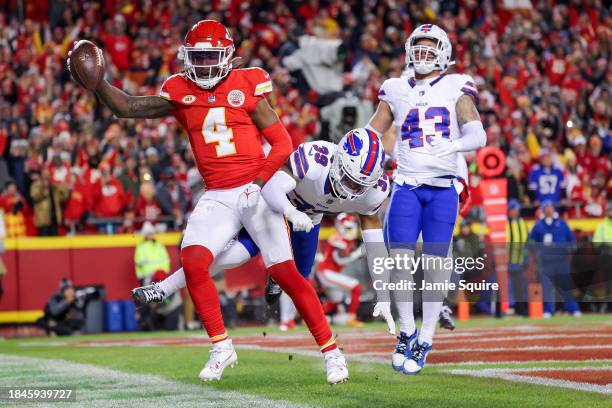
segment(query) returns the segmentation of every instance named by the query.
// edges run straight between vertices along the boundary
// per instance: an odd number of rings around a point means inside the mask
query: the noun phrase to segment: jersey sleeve
[[[182,99],[187,93],[185,89],[184,82],[184,78],[181,77],[181,75],[172,75],[165,80],[161,87],[159,91],[158,96],[171,102],[174,104],[181,104]]]
[[[378,95],[378,100],[386,102],[391,106],[393,106],[395,89],[397,88],[397,81],[402,79],[396,78],[391,78],[384,81],[379,90]]]
[[[390,181],[386,174],[383,174],[379,180],[376,186],[372,188],[365,194],[363,204],[358,207],[357,212],[362,215],[371,215],[376,213],[380,208],[385,200],[388,196],[390,192]]]
[[[247,81],[249,85],[249,94],[247,99],[249,102],[247,107],[249,111],[252,111],[260,100],[266,97],[273,89],[272,81],[268,72],[261,68],[256,67],[245,70]]]
[[[320,142],[309,142],[300,144],[296,150],[290,156],[289,161],[289,165],[295,178],[299,180],[306,178],[313,180],[317,179],[323,170],[330,165],[330,160],[332,153],[331,148],[333,144],[326,142],[318,141]]]
[[[460,80],[459,84],[461,93],[469,95],[476,99],[478,98],[478,90],[476,85],[472,77],[469,75],[462,74],[464,75],[460,75]]]

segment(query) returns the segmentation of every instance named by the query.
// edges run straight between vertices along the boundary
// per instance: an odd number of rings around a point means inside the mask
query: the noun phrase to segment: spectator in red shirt
[[[118,217],[122,215],[122,211],[125,206],[125,193],[122,184],[117,178],[112,175],[110,164],[103,162],[100,167],[101,177],[101,181],[95,194],[96,199],[96,203],[94,207],[94,212],[97,217],[105,218],[108,217]]]
[[[121,14],[117,14],[113,21],[113,33],[105,36],[104,41],[106,48],[110,54],[112,63],[120,70],[125,71],[129,69],[131,64],[130,57],[132,50],[132,40],[125,34],[126,30],[125,18]]]

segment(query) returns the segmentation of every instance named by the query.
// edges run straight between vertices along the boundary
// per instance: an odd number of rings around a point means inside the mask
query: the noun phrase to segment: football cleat
[[[231,338],[213,345],[209,359],[199,374],[200,380],[205,381],[220,380],[224,370],[228,366],[233,367],[238,364],[237,354],[234,349]]]
[[[286,322],[282,322],[279,327],[280,330],[282,331],[286,331],[290,330],[295,329],[297,325],[296,324],[295,319],[294,321],[293,319]]]
[[[455,329],[455,325],[451,315],[453,314],[452,310],[447,305],[443,305],[441,311],[440,310],[439,321],[440,327],[451,331]]]
[[[397,371],[402,371],[404,362],[409,356],[413,345],[417,338],[417,331],[416,328],[412,335],[408,336],[405,332],[400,332],[400,336],[397,337],[398,340],[395,351],[392,355],[392,364],[393,368]]]
[[[360,321],[356,318],[351,318],[347,320],[345,324],[348,328],[349,327],[359,328],[364,326],[364,323]]]
[[[281,287],[269,276],[265,288],[265,297],[266,303],[271,306],[277,303],[282,293]]]
[[[160,303],[165,299],[165,294],[161,288],[160,288],[159,284],[155,283],[150,285],[139,287],[132,290],[132,297],[136,305],[140,307],[147,304],[156,303]]]
[[[404,361],[403,368],[403,373],[408,375],[417,374],[420,372],[425,364],[427,355],[431,350],[433,346],[428,343],[419,343],[417,339],[411,351],[411,356]]]
[[[335,349],[324,354],[325,358],[327,377],[327,382],[332,385],[343,382],[348,381],[349,375],[347,364],[344,357],[340,351],[341,350]]]

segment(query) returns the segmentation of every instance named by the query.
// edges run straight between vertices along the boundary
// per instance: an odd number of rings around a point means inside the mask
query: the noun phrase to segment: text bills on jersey
[[[350,200],[344,200],[334,196],[331,191],[329,176],[331,165],[331,160],[337,148],[336,144],[323,141],[302,143],[290,156],[291,169],[297,181],[297,185],[295,189],[287,194],[290,201],[297,209],[309,215],[315,225],[321,222],[323,214],[346,212],[367,215],[375,213],[389,194],[390,188],[388,177],[383,173],[376,186],[370,189],[362,195]]]
[[[393,124],[397,133],[396,156],[398,165],[394,179],[398,184],[406,183],[415,185],[426,184],[443,186],[451,184],[449,179],[439,179],[443,176],[457,176],[457,159],[456,154],[440,157],[435,156],[431,151],[430,140],[434,135],[453,140],[461,137],[455,109],[457,101],[464,93],[477,97],[476,85],[470,76],[462,74],[442,74],[436,78],[424,80],[417,80],[413,77],[392,78],[385,81],[379,90],[379,99],[388,103],[392,111],[394,119]]]

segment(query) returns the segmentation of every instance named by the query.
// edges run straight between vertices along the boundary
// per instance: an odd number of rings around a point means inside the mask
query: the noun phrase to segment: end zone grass
[[[609,407],[612,401],[609,395],[552,387],[449,374],[450,368],[465,368],[465,365],[445,366],[429,366],[418,376],[407,376],[394,372],[390,366],[374,363],[349,362],[351,378],[348,383],[332,386],[326,384],[322,358],[265,351],[238,349],[239,365],[233,369],[227,369],[222,380],[207,386],[200,385],[197,375],[208,357],[207,347],[155,346],[141,347],[129,346],[97,347],[75,346],[69,344],[81,340],[94,340],[185,336],[193,333],[125,333],[116,335],[83,336],[72,338],[35,339],[28,340],[18,339],[0,341],[0,353],[39,359],[57,359],[111,369],[120,372],[160,377],[176,384],[176,393],[187,392],[193,393],[194,385],[201,388],[203,403],[206,396],[211,394],[211,387],[220,392],[237,392],[245,396],[256,396],[271,401],[271,406],[279,406],[286,402],[325,407],[405,407],[414,405],[432,407],[464,406],[481,408],[490,406],[501,407],[528,406],[573,407],[578,406]],[[590,316],[580,320],[558,318],[543,322],[515,319],[503,321],[491,319],[483,320],[476,319],[461,325],[458,330],[462,331],[484,326],[488,328],[528,324],[546,325],[571,321],[586,325],[608,324],[605,316]],[[243,334],[261,334],[265,330],[268,336],[274,336],[277,330],[268,328],[250,328],[233,330],[232,335],[238,338]],[[133,399],[157,392],[155,383],[143,382]],[[0,355],[0,374],[3,386],[23,386],[31,384],[9,384],[10,376],[2,366],[4,358]],[[530,367],[554,366],[567,367],[577,363],[535,363],[512,365]],[[118,394],[116,402],[110,397],[108,405],[124,406],[133,403]],[[88,391],[84,389],[77,393],[80,401],[87,402]],[[369,331],[375,328],[383,332],[383,324],[367,325]],[[486,367],[503,367],[503,364],[487,364]],[[38,378],[35,374],[30,380],[33,385]],[[98,385],[93,381],[88,387],[95,389]],[[65,341],[69,343],[63,345],[52,345]],[[70,386],[59,382],[57,386]],[[244,405],[252,406],[246,399]]]

